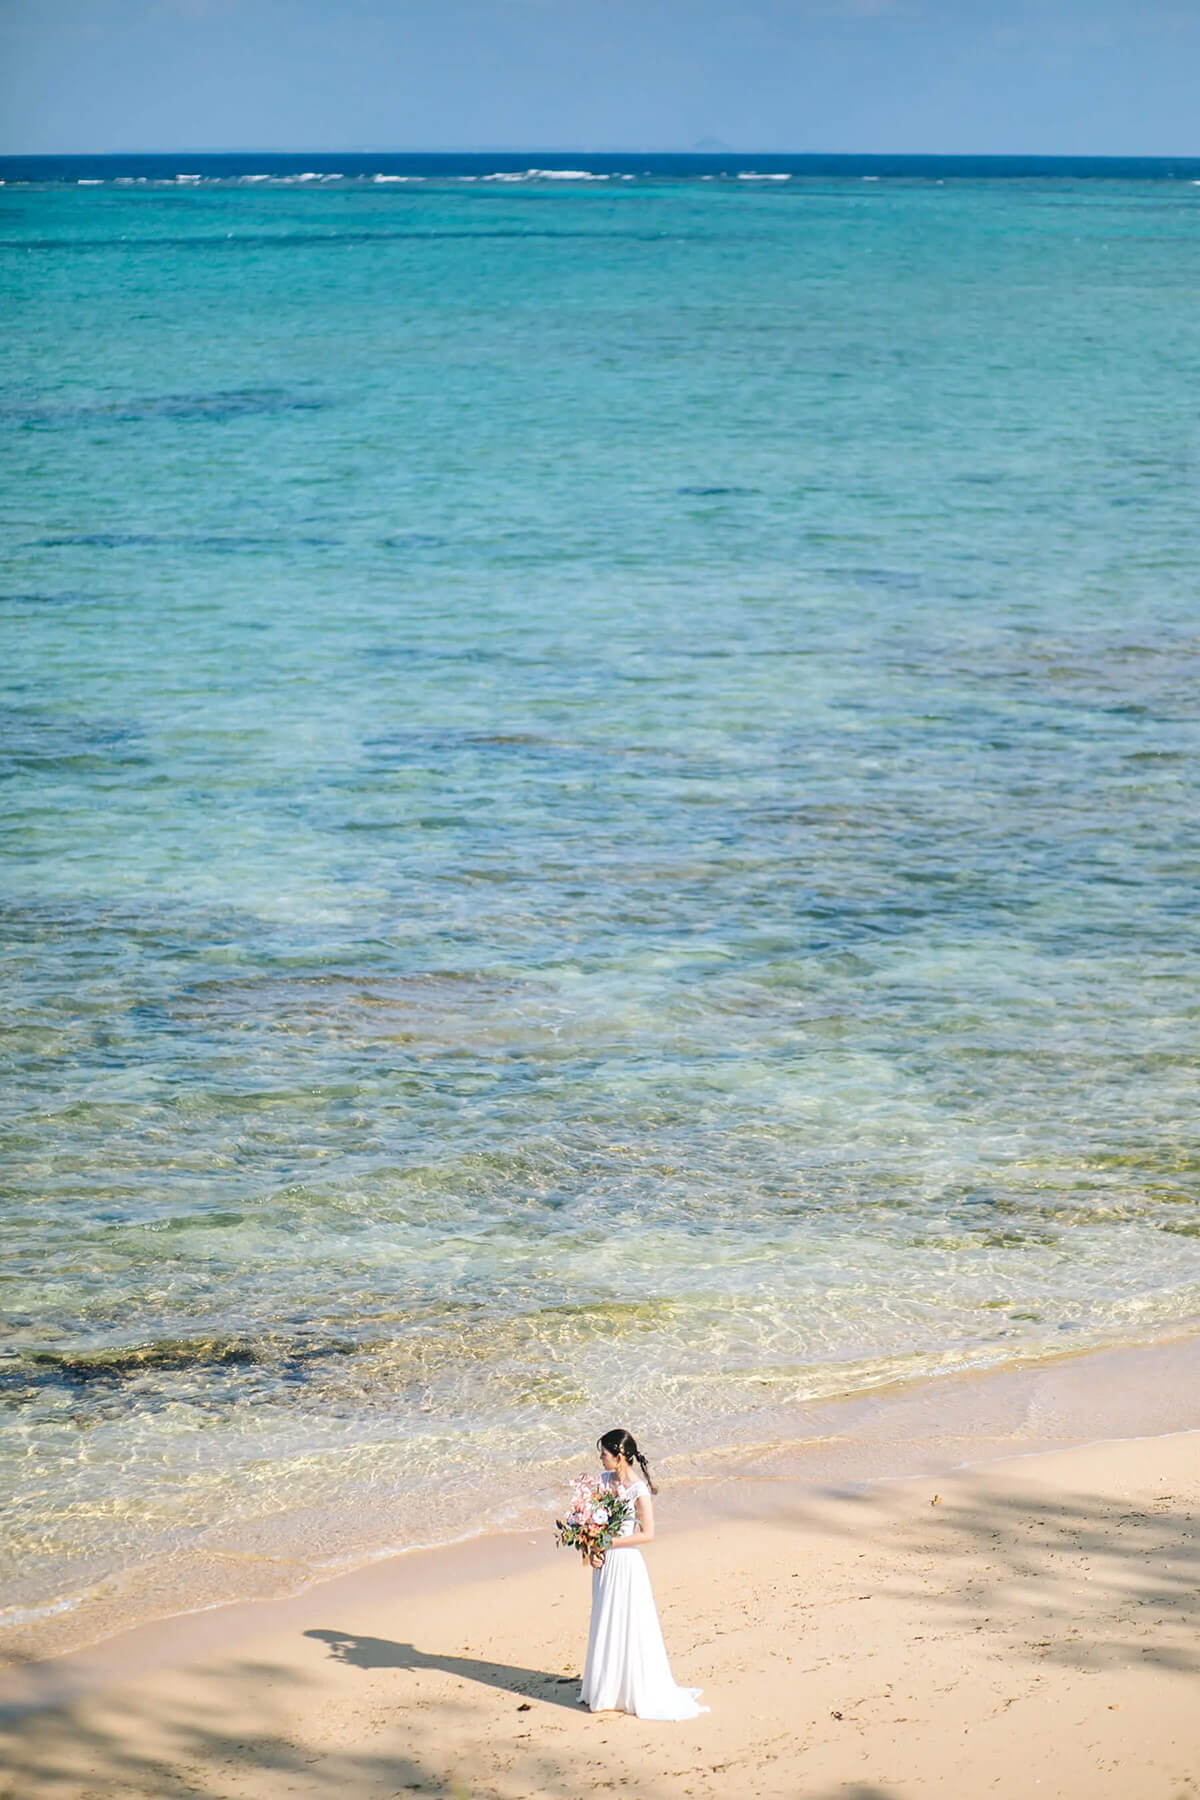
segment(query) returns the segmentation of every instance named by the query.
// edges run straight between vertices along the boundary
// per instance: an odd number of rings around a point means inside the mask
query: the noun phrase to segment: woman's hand
[[[589,1554],[587,1559],[591,1567],[595,1569],[599,1569],[603,1567],[607,1553],[603,1550],[592,1550]]]

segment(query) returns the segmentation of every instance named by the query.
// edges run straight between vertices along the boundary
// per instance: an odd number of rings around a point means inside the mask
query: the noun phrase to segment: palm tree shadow
[[[577,1678],[499,1662],[485,1662],[474,1658],[424,1652],[411,1644],[326,1628],[313,1628],[305,1631],[304,1636],[327,1643],[331,1657],[349,1666],[367,1670],[385,1668],[438,1671],[574,1711],[579,1709]]]

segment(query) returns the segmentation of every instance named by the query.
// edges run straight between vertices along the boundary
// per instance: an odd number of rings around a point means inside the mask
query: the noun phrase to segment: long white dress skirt
[[[593,1711],[620,1710],[648,1720],[688,1720],[710,1709],[696,1704],[701,1690],[678,1687],[672,1677],[646,1564],[638,1548],[610,1550],[601,1568],[593,1571],[592,1606],[587,1656],[579,1699]]]

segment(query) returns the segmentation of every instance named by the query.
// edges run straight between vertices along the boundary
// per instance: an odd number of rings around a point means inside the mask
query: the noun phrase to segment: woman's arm
[[[633,1547],[653,1541],[655,1534],[655,1528],[653,1502],[651,1495],[647,1492],[639,1496],[635,1504],[637,1527],[633,1533],[627,1536],[615,1538],[610,1546],[610,1550],[626,1547]]]

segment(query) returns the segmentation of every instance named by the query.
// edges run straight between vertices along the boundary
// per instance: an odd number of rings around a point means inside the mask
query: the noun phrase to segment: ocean
[[[1200,164],[850,158],[246,156],[0,160],[2,488],[3,1138],[0,1491],[8,1493],[0,1628],[71,1616],[126,1618],[294,1585],[363,1557],[530,1517],[615,1423],[683,1471],[728,1445],[786,1437],[795,1407],[893,1384],[1187,1332],[1200,1324],[1198,584]]]

